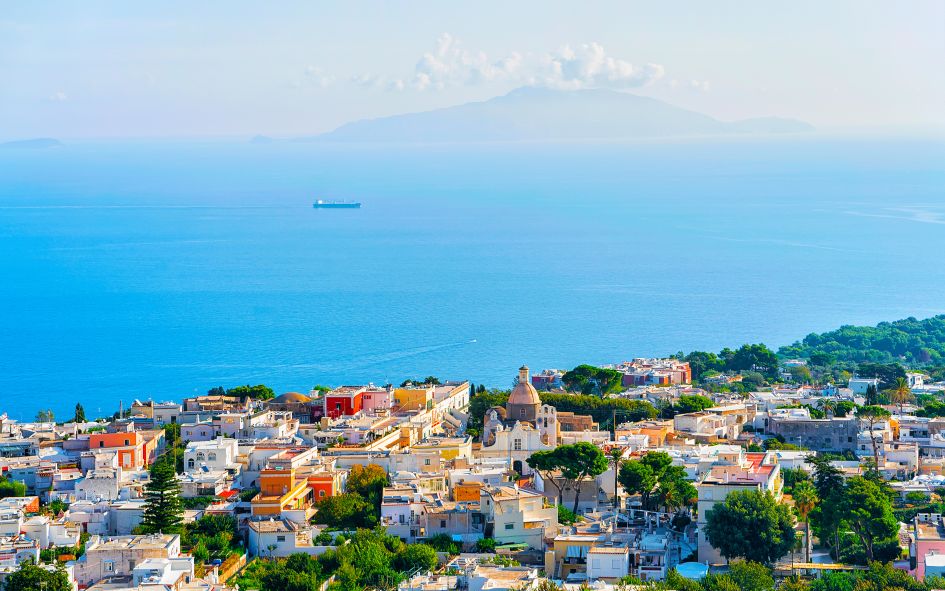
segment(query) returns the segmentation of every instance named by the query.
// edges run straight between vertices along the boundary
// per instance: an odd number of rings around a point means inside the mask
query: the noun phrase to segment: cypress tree
[[[85,413],[84,408],[81,403],[76,403],[75,409],[74,422],[78,423],[86,421],[86,417]]]
[[[184,508],[180,498],[180,484],[177,478],[174,463],[161,458],[151,467],[150,480],[145,489],[145,497],[146,501],[141,529],[145,533],[180,533],[182,528]]]

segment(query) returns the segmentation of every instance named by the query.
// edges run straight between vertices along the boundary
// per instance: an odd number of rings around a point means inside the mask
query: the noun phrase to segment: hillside
[[[30,139],[20,140],[4,142],[0,143],[0,148],[5,149],[42,149],[62,146],[62,144],[59,140],[52,138],[34,138]]]
[[[525,87],[486,101],[471,103],[430,111],[348,123],[331,132],[309,139],[339,141],[436,143],[441,142],[522,141],[580,139],[604,139],[761,133],[807,132],[814,128],[800,121],[772,117],[725,122],[700,113],[680,108],[659,100],[623,92],[600,89],[566,91],[532,87]]]
[[[810,359],[814,355],[828,355],[833,361],[858,363],[866,361],[883,363],[900,362],[907,365],[945,364],[945,314],[921,320],[911,318],[890,322],[883,322],[875,326],[843,326],[836,330],[819,334],[811,333],[802,340],[781,348],[778,354],[785,357]]]

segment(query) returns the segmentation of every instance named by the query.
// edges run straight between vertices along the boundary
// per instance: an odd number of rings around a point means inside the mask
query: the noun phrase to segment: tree
[[[553,473],[558,469],[558,457],[554,454],[554,450],[544,450],[533,453],[530,457],[526,459],[526,463],[542,477],[543,482],[553,484],[558,492],[558,507],[563,506],[563,487],[559,483],[555,481]]]
[[[394,559],[394,567],[403,572],[410,572],[418,569],[422,572],[427,572],[432,571],[438,566],[438,557],[435,549],[427,544],[410,544]]]
[[[874,405],[878,403],[878,390],[875,384],[868,384],[865,394],[865,401],[867,405]]]
[[[891,396],[891,401],[899,406],[899,411],[900,417],[903,413],[903,408],[904,404],[911,401],[913,397],[907,379],[903,377],[896,378],[896,384],[892,391]]]
[[[155,462],[150,471],[150,479],[145,488],[145,505],[141,528],[144,533],[181,533],[183,518],[184,508],[180,498],[180,482],[178,481],[174,465],[169,462]]]
[[[208,396],[222,396],[226,395],[226,390],[221,386],[216,386],[218,387],[213,387],[208,390],[207,393]]]
[[[867,422],[873,452],[874,461],[873,468],[878,471],[880,467],[878,449],[874,429],[877,424],[891,417],[891,413],[883,407],[874,405],[860,407],[856,414],[858,419]]]
[[[227,396],[237,397],[241,400],[251,399],[254,400],[268,400],[275,397],[274,391],[270,388],[262,384],[253,386],[249,385],[237,386],[226,391]]]
[[[617,479],[629,494],[640,494],[643,509],[653,510],[661,506],[670,511],[690,505],[697,496],[696,488],[686,479],[685,470],[681,467],[672,465],[672,457],[665,452],[652,452],[644,454],[639,460],[631,460],[622,464]]]
[[[699,380],[703,379],[704,375],[709,372],[718,372],[724,370],[724,363],[715,353],[699,351],[694,351],[682,358],[690,364],[691,372],[695,379]]]
[[[374,527],[378,520],[373,506],[357,493],[347,493],[324,498],[317,503],[317,512],[313,519],[314,523],[327,525],[332,527],[344,529],[369,528]]]
[[[619,504],[618,498],[619,494],[618,487],[618,475],[620,464],[621,464],[624,452],[624,448],[618,446],[614,446],[609,450],[607,454],[611,469],[614,471],[614,488],[613,503],[615,511]]]
[[[819,399],[816,405],[818,409],[825,413],[825,415],[829,418],[835,413],[837,406],[835,399],[826,396]]]
[[[893,513],[891,501],[879,483],[866,478],[858,476],[850,479],[845,490],[842,507],[844,519],[850,526],[864,546],[867,561],[879,560],[888,561],[897,558],[899,553],[898,532],[898,522]],[[888,547],[894,545],[894,550]]]
[[[793,488],[792,497],[794,501],[794,505],[801,519],[805,524],[805,551],[806,561],[810,563],[810,536],[809,515],[816,505],[817,501],[817,496],[816,489],[810,481],[801,481]]]
[[[645,509],[649,509],[649,498],[658,483],[657,477],[654,473],[651,467],[638,460],[632,460],[624,463],[619,467],[618,480],[628,494],[633,495],[640,494],[642,507]],[[650,452],[653,453],[665,453],[663,452]]]
[[[25,563],[16,571],[8,575],[4,581],[4,591],[72,591],[72,586],[69,577],[63,566],[59,565],[53,571],[30,563]]]
[[[77,403],[75,406],[75,412],[73,422],[78,423],[82,423],[86,421],[86,417],[84,409],[81,403]]]
[[[562,376],[562,380],[569,391],[576,392],[587,395],[603,396],[610,393],[615,393],[622,390],[622,374],[616,370],[597,367],[592,365],[582,364],[567,372]]]
[[[536,452],[527,461],[531,467],[549,474],[553,470],[561,473],[562,486],[559,486],[559,499],[562,488],[570,488],[574,490],[575,496],[572,510],[576,513],[578,508],[581,482],[587,478],[598,476],[606,471],[609,465],[608,461],[601,449],[589,442],[579,442],[575,444],[563,445],[546,452]],[[540,456],[535,462],[531,461],[536,455]]]
[[[727,559],[740,557],[751,561],[771,564],[791,550],[795,543],[794,520],[787,506],[778,503],[770,493],[756,490],[730,492],[724,502],[716,504],[707,514],[705,532],[710,543]]]
[[[736,561],[730,564],[729,576],[735,581],[741,591],[773,591],[775,586],[774,580],[770,570],[765,566],[756,562],[740,561]]]
[[[700,395],[684,395],[679,397],[678,401],[673,406],[673,410],[677,413],[687,413],[698,412],[715,406],[715,403],[710,398]]]
[[[54,412],[50,409],[37,411],[36,420],[38,423],[54,422]]]
[[[366,466],[356,465],[352,466],[346,485],[348,492],[357,493],[374,507],[373,513],[379,517],[382,497],[384,487],[388,485],[388,476],[384,468],[376,464],[370,464]]]
[[[788,371],[794,383],[798,383],[805,384],[811,381],[812,377],[810,369],[805,365],[795,365],[790,367]]]
[[[26,495],[26,487],[24,483],[0,476],[0,499],[10,497],[21,497]]]

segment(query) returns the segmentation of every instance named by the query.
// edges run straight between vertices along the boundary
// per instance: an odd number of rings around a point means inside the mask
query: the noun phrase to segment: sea
[[[812,134],[801,136],[594,142],[451,145],[332,144],[313,142],[250,143],[242,139],[68,141],[56,149],[0,149],[0,411],[23,421],[48,408],[65,420],[79,401],[90,416],[109,414],[135,400],[177,400],[221,386],[264,383],[279,391],[307,391],[315,385],[387,384],[430,375],[508,388],[522,363],[536,371],[762,342],[777,348],[818,330],[945,313],[945,139],[927,135]],[[315,210],[311,204],[318,198],[362,201],[359,210]]]

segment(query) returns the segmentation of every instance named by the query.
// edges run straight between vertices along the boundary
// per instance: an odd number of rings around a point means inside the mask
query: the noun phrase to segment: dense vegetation
[[[694,351],[687,354],[677,353],[676,357],[689,362],[694,380],[698,381],[715,374],[722,372],[743,373],[750,372],[759,374],[765,378],[772,379],[777,377],[779,364],[777,355],[764,344],[746,344],[736,349],[724,348],[718,354],[704,351]]]
[[[655,510],[662,508],[669,512],[694,505],[699,493],[687,477],[684,468],[672,465],[672,457],[666,452],[650,451],[640,458],[623,462],[619,466],[617,480],[629,495],[640,495],[642,509]]]
[[[565,373],[562,379],[567,389],[572,392],[579,392],[583,394],[600,396],[622,391],[622,374],[616,370],[602,368],[586,364],[582,364]]]
[[[945,578],[928,576],[924,582],[919,582],[905,571],[893,568],[891,564],[871,563],[868,570],[852,572],[826,572],[820,577],[811,581],[791,577],[781,582],[777,589],[781,591],[928,591],[945,588]],[[643,583],[629,578],[622,582],[638,585],[633,589],[655,591],[774,591],[775,583],[770,570],[758,563],[737,561],[732,563],[730,571],[724,574],[711,574],[700,581],[686,579],[674,571],[670,572],[665,582]]]
[[[388,534],[381,527],[375,530],[358,530],[350,539],[349,543],[340,545],[317,557],[311,557],[305,554],[295,554],[286,559],[270,560],[254,560],[231,584],[238,584],[241,589],[257,589],[261,591],[313,591],[333,574],[336,578],[329,589],[333,591],[359,591],[366,588],[393,588],[412,571],[434,569],[438,564],[436,550],[427,544],[406,544],[396,537]]]
[[[371,464],[366,466],[355,465],[351,469],[344,494],[326,497],[318,502],[316,515],[313,519],[314,523],[325,525],[332,528],[339,529],[373,528],[379,523],[380,507],[384,487],[388,485],[388,478],[386,472],[381,466]]]
[[[208,391],[208,395],[215,396],[228,396],[237,397],[243,400],[247,399],[260,400],[268,400],[274,398],[275,394],[273,390],[267,386],[260,384],[255,386],[249,385],[243,385],[225,389],[221,386],[212,388]]]
[[[880,323],[874,327],[866,326],[843,326],[836,330],[820,334],[812,333],[792,345],[783,347],[778,351],[782,356],[808,359],[815,365],[826,365],[831,362],[861,363],[865,361],[883,363],[902,362],[910,365],[945,364],[945,314],[921,320],[912,317],[897,321]]]
[[[617,398],[603,398],[593,395],[541,392],[539,395],[542,403],[552,405],[560,412],[572,412],[579,415],[590,415],[594,421],[608,426],[616,415],[618,423],[625,421],[636,421],[655,418],[659,413],[653,405],[646,401]],[[503,406],[507,403],[510,391],[494,390],[481,391],[470,398],[468,432],[476,436],[481,432],[483,418],[487,410],[495,406]],[[697,405],[700,401],[689,401]]]

